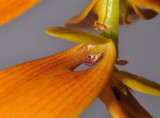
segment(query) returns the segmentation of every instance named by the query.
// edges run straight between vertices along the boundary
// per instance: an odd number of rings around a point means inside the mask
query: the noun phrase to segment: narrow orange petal
[[[68,21],[67,21],[65,25],[67,26],[71,24],[76,24],[80,22],[87,17],[87,16],[90,12],[94,6],[96,4],[97,0],[92,0],[92,1],[80,14],[72,18]]]
[[[127,95],[126,97],[123,93],[122,95],[122,99],[123,98],[120,102],[122,106],[124,106],[127,111],[135,117],[133,118],[152,118],[152,116],[143,108],[133,96],[129,90],[127,91]]]
[[[11,20],[20,15],[32,7],[39,2],[41,1],[39,0],[0,0],[0,25],[2,25],[6,23]]]
[[[143,19],[151,19],[158,15],[158,13],[152,10],[146,9],[142,10],[138,7],[136,5],[132,4],[133,7],[135,12],[136,12],[137,15]]]
[[[132,14],[132,15],[130,14],[134,12],[134,11],[131,4],[129,4],[131,3],[125,0],[120,0],[120,4],[119,19],[120,19],[119,22],[121,25],[128,25],[132,23],[131,20],[128,20],[128,17],[135,20],[136,16]],[[130,17],[131,16],[133,17]]]
[[[92,2],[78,15],[74,17],[68,21],[67,21],[65,25],[69,27],[80,28],[94,28],[95,30],[99,30],[101,31],[112,28],[103,24],[104,20],[106,13],[105,15],[106,10],[107,0],[92,0]]]
[[[94,7],[93,6],[92,13],[93,13],[97,15],[98,17],[97,21],[96,22],[100,24],[103,24],[104,18],[106,14],[105,15],[106,10],[107,0],[98,0]]]
[[[154,10],[158,12],[160,12],[160,0],[129,0],[131,3],[137,5],[137,6],[146,8]]]
[[[105,86],[105,87],[101,94],[100,93],[100,98],[105,104],[107,108],[113,117],[120,118],[152,118],[152,116],[141,106],[133,96],[125,85],[119,81],[113,76],[112,75],[112,80],[110,84]],[[118,90],[119,96],[120,94],[119,100],[117,100],[113,92],[112,87],[116,87]],[[124,90],[126,93],[125,95]],[[125,87],[125,90],[124,89]]]
[[[71,72],[75,67],[82,63],[86,55],[86,48],[78,49],[81,47],[79,46],[63,52],[56,55],[21,64],[1,71],[0,74],[1,81],[0,82],[0,116],[4,118],[45,118],[43,117],[52,118],[75,118],[95,99],[109,78],[111,73],[114,66],[116,55],[115,48],[113,42],[108,43],[108,49],[105,56],[100,63],[93,67],[86,70],[75,72]]]
[[[116,98],[112,90],[112,88],[111,84],[106,84],[106,85],[101,93],[99,97],[101,101],[105,104],[108,110],[114,118],[135,118],[131,115],[133,114],[131,114],[122,106],[121,105],[117,99]]]

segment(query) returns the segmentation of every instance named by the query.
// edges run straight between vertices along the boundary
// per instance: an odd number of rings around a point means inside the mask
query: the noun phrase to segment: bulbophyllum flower
[[[78,45],[72,48],[57,54],[47,57],[20,64],[0,71],[0,105],[1,103],[0,112],[0,116],[3,118],[45,118],[74,118],[78,117],[83,110],[90,104],[91,104],[101,91],[106,83],[108,82],[111,74],[114,67],[116,56],[116,52],[114,44],[111,40],[107,40],[100,36],[91,33],[87,33],[76,30],[65,30],[65,28],[49,28],[46,32],[52,31],[55,35],[63,37],[70,40],[71,39],[76,40],[76,42],[83,41],[85,45]],[[105,55],[98,64],[88,69],[79,71],[73,71],[77,66],[83,63],[85,59],[88,52],[87,46],[88,42],[90,44],[106,44],[106,50]]]
[[[112,40],[103,38],[102,36],[87,32],[83,32],[81,31],[68,28],[58,27],[47,28],[46,33],[50,34],[50,35],[66,39],[74,42],[83,43],[72,48],[57,54],[47,57],[20,64],[0,71],[0,105],[1,103],[0,112],[0,116],[4,118],[16,118],[20,117],[25,118],[74,118],[78,117],[84,109],[88,106],[98,97],[105,103],[110,113],[115,117],[120,118],[123,116],[126,116],[123,118],[128,118],[138,116],[145,116],[145,118],[151,118],[150,114],[142,107],[138,103],[134,98],[129,91],[128,87],[132,88],[139,91],[149,94],[154,93],[151,95],[160,95],[160,85],[140,77],[121,71],[113,71],[116,59],[116,50],[114,44]],[[88,54],[94,54],[97,50],[101,56],[98,60],[97,64],[85,70],[77,71],[73,71],[76,67],[83,63],[86,59]],[[93,57],[93,61],[96,61]],[[94,48],[91,46],[94,45]]]
[[[0,25],[2,25],[8,22],[13,19],[22,14],[32,7],[39,2],[41,1],[39,0],[0,0]]]
[[[66,22],[66,26],[73,27],[92,27],[97,30],[106,30],[111,28],[112,27],[104,23],[105,19],[109,16],[105,13],[109,12],[106,10],[109,10],[108,5],[112,3],[112,0],[92,0],[92,2],[78,15],[72,18],[68,21]],[[134,13],[135,13],[140,17],[144,19],[150,19],[156,16],[160,11],[160,1],[158,0],[120,0],[119,11],[119,21],[121,25],[129,24],[134,21],[137,17]],[[146,9],[138,8],[141,7],[145,8]]]
[[[137,101],[133,96],[130,91],[132,89],[144,93],[157,96],[160,96],[160,84],[151,81],[139,76],[135,75],[132,74],[125,71],[119,71],[115,68],[110,79],[106,83],[104,87],[99,96],[100,100],[102,100],[106,106],[113,117],[120,118],[147,118],[152,118],[152,117]],[[68,40],[76,42],[82,42],[84,43],[83,39],[85,39],[83,36],[94,36],[93,34],[89,33],[84,34],[82,31],[72,29],[68,28],[64,28],[56,27],[58,28],[53,27],[46,30],[46,33],[50,34],[50,35],[58,37],[67,39]],[[88,46],[87,52],[88,56],[85,60],[86,65],[94,65],[99,61],[100,61],[103,56],[105,56],[106,48],[107,45],[102,45],[99,43],[97,43],[101,45],[94,45],[97,44],[92,42],[93,45],[89,45]],[[128,63],[128,61],[122,60],[121,60],[116,62],[116,63],[120,65],[124,65]],[[81,35],[79,34],[83,34],[82,39],[81,40],[77,39]],[[74,36],[74,39],[71,39],[70,36]],[[95,40],[96,42],[96,37]],[[91,44],[91,43],[87,42]]]

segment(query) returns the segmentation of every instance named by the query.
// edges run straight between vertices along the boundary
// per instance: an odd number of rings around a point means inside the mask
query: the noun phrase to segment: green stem
[[[118,57],[118,39],[119,23],[119,0],[107,0],[106,15],[105,14],[104,24],[107,25],[111,26],[112,28],[111,30],[107,30],[102,33],[102,35],[106,38],[111,38],[113,41],[116,47],[117,53],[117,59]]]

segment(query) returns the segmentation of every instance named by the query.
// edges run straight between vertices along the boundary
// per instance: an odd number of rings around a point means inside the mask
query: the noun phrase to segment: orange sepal
[[[107,49],[106,56],[95,66],[85,70],[74,72],[72,72],[73,69],[83,62],[86,56],[87,52],[86,47],[81,48],[81,45],[80,45],[58,54],[44,58],[28,62],[0,71],[0,79],[1,77],[0,86],[0,116],[4,118],[45,118],[43,117],[52,118],[74,118],[78,117],[83,110],[94,100],[102,89],[105,84],[109,79],[111,73],[114,66],[116,56],[115,52],[115,48],[113,42],[110,42]]]
[[[132,6],[137,15],[143,19],[147,19],[145,20],[150,19],[151,19],[158,15],[158,13],[152,10],[148,9],[141,9],[135,5],[133,3]]]
[[[137,6],[146,8],[154,10],[157,12],[160,12],[160,0],[127,0],[131,3],[137,5]]]
[[[73,24],[77,24],[86,18],[89,13],[90,13],[97,1],[98,0],[92,0],[92,1],[81,13],[76,16],[72,18],[68,21],[67,21],[65,25],[68,26],[72,25]]]
[[[72,18],[64,24],[69,27],[70,27],[89,28],[93,28],[99,30],[99,26],[101,29],[109,29],[109,27],[108,27],[103,24],[105,16],[106,8],[106,6],[107,0],[92,0],[92,2],[78,15]],[[102,26],[103,28],[101,28]]]
[[[106,85],[103,90],[99,97],[106,106],[108,110],[111,114],[113,117],[118,118],[148,118],[152,118],[152,117],[137,101],[133,96],[127,87],[113,76],[112,76],[110,84]],[[112,87],[115,87],[119,90],[115,92],[117,93],[115,94],[119,94],[119,100],[117,100],[113,91]]]
[[[39,0],[0,0],[0,25],[2,25],[6,23],[20,15],[32,7],[39,2],[41,1]]]

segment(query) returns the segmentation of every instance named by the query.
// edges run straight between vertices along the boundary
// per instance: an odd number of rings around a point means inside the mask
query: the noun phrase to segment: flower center
[[[86,65],[90,66],[94,65],[103,57],[105,52],[106,52],[107,48],[107,44],[103,44],[105,45],[88,45],[88,54],[84,62]]]
[[[95,65],[98,61],[100,59],[101,55],[100,53],[96,53],[94,54],[88,55],[85,60],[84,63],[89,66]]]

